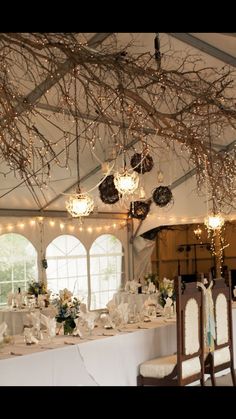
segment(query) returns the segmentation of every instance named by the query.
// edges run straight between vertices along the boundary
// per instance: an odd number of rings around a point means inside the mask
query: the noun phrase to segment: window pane
[[[117,292],[121,284],[122,274],[123,276],[122,268],[123,264],[122,263],[123,256],[122,245],[120,241],[115,236],[107,234],[108,235],[103,235],[97,238],[93,244],[90,251],[90,262],[91,284],[91,309],[95,309],[104,308],[115,292]]]
[[[49,244],[46,251],[46,255],[48,263],[47,276],[48,288],[57,293],[63,288],[67,288],[86,303],[87,304],[88,287],[87,270],[87,253],[85,248],[81,242],[76,237],[69,235],[63,235],[58,237]]]

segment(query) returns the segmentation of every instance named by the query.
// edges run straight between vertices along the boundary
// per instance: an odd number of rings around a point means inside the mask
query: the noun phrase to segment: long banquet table
[[[139,324],[140,329],[134,329],[134,325],[128,325],[125,329],[113,336],[104,336],[109,335],[110,331],[100,336],[90,336],[88,341],[83,342],[80,338],[61,336],[56,337],[50,344],[43,341],[38,345],[28,347],[22,343],[17,343],[11,348],[5,346],[0,352],[0,386],[7,386],[108,386],[135,386],[139,364],[148,359],[173,353],[176,351],[176,326],[175,321],[166,322],[163,318],[158,318],[150,323]],[[10,351],[14,355],[9,355]]]
[[[158,318],[150,323],[142,323],[138,325],[128,325],[123,331],[107,331],[95,328],[93,336],[89,336],[83,340],[75,337],[59,336],[55,337],[52,342],[46,340],[40,341],[39,345],[25,346],[22,336],[15,337],[15,345],[6,345],[0,348],[0,386],[136,386],[136,379],[140,364],[146,360],[176,352],[176,323],[171,319]],[[234,347],[234,364],[236,367],[236,307],[234,303],[233,313]],[[225,370],[216,375],[223,375],[229,371]],[[113,337],[108,335],[116,333]]]

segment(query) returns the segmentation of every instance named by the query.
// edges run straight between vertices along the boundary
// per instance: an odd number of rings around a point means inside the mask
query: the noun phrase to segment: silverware
[[[22,356],[22,354],[21,353],[17,353],[12,351],[11,350],[10,355],[18,356]]]

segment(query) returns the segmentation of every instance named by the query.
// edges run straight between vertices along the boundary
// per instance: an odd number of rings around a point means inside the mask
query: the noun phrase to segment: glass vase
[[[74,330],[76,326],[75,322],[73,321],[75,320],[68,318],[70,319],[65,320],[63,325],[64,331],[64,335],[72,335]]]

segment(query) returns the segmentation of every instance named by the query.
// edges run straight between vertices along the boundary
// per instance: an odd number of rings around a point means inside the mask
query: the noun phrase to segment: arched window
[[[122,244],[115,236],[108,234],[97,237],[90,249],[90,268],[91,290],[91,301],[90,310],[104,308],[110,299],[112,299],[114,293],[117,292],[122,282],[122,278],[124,269]]]
[[[0,305],[7,304],[7,296],[9,292],[16,292],[20,287],[22,292],[28,289],[28,282],[33,280],[34,281],[38,280],[37,259],[37,253],[34,247],[29,240],[20,234],[8,233],[0,236]]]
[[[56,293],[60,290],[66,288],[81,298],[87,303],[88,288],[87,269],[87,253],[85,247],[78,239],[71,235],[61,235],[52,241],[48,246],[46,250],[46,256],[48,263],[48,267],[46,271],[47,277],[47,284],[49,289]]]

